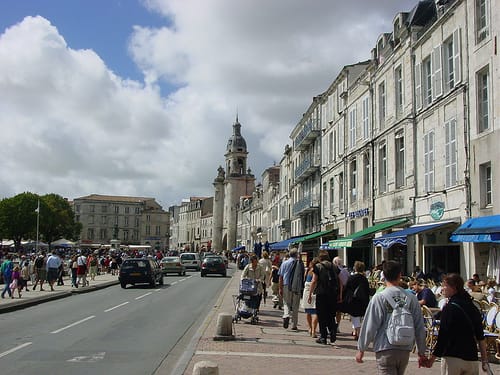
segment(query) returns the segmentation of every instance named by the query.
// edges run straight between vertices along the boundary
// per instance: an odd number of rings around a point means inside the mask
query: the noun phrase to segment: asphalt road
[[[217,298],[229,279],[216,276],[200,277],[198,272],[188,272],[186,276],[169,276],[164,278],[165,285],[152,289],[147,286],[128,286],[125,290],[117,286],[49,302],[26,309],[0,315],[0,373],[17,375],[98,374],[114,375],[139,374],[171,374],[178,364],[196,331],[217,302]]]

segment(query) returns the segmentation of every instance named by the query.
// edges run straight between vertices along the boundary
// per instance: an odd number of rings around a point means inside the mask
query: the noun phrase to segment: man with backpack
[[[308,298],[308,303],[312,302],[312,293],[316,294],[316,312],[318,319],[320,335],[316,342],[320,344],[326,345],[328,335],[330,338],[330,344],[334,344],[336,340],[337,328],[336,319],[336,313],[339,299],[342,294],[342,285],[338,276],[339,273],[337,268],[330,260],[329,253],[325,250],[320,250],[318,256],[320,262],[315,265],[313,269],[313,278],[311,282],[310,292]]]
[[[401,265],[394,261],[386,261],[383,267],[383,271],[386,283],[386,287],[384,291],[377,294],[370,300],[361,329],[358,344],[358,352],[356,356],[356,361],[362,364],[364,353],[372,341],[379,374],[404,374],[409,361],[410,353],[416,341],[419,367],[427,365],[425,353],[426,349],[425,340],[426,334],[420,305],[415,295],[399,286],[401,278]]]

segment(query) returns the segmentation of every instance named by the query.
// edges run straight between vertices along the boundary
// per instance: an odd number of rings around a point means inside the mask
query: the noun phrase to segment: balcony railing
[[[311,120],[306,123],[298,135],[294,138],[294,148],[299,151],[304,150],[320,135],[319,122],[316,118],[315,120]]]
[[[292,211],[294,216],[297,216],[305,214],[319,209],[319,202],[315,199],[310,196],[312,195],[308,195],[301,199],[293,205]]]
[[[320,165],[320,159],[318,158],[305,158],[299,165],[295,170],[294,172],[295,180],[296,184],[301,182],[312,174],[319,169]]]

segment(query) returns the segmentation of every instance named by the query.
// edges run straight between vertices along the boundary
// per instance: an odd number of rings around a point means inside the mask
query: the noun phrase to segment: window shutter
[[[432,55],[432,63],[434,71],[434,78],[433,82],[434,86],[433,93],[433,99],[441,96],[443,91],[442,88],[442,46],[440,45],[434,49]]]
[[[415,65],[415,93],[416,109],[419,110],[422,108],[422,93],[421,78],[422,80],[421,73],[421,64],[419,63]]]
[[[462,80],[461,73],[461,48],[460,41],[461,43],[460,33],[460,29],[456,29],[453,33],[453,56],[454,78],[455,87]]]

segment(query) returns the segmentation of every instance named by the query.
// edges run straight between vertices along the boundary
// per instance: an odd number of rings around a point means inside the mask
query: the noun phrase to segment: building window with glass
[[[402,131],[396,134],[395,139],[395,172],[396,176],[395,185],[396,188],[401,188],[404,184],[404,173],[405,161],[404,136]]]
[[[129,217],[125,216],[124,219],[124,226],[129,226]]]
[[[146,215],[146,221],[149,222],[151,221],[151,216],[150,215]]]
[[[160,226],[156,226],[155,229],[155,235],[158,236],[161,234],[161,228]],[[197,228],[198,236],[199,234],[199,232],[200,228]]]
[[[330,178],[330,212],[333,212],[334,200],[334,178]]]
[[[105,240],[106,238],[106,230],[105,228],[101,228],[100,231],[100,238],[101,240]]]
[[[326,214],[328,210],[328,197],[327,182],[323,182],[323,186],[322,184],[323,190],[323,203],[322,201],[323,207],[323,213]]]
[[[342,172],[338,174],[339,184],[339,208],[341,212],[344,212],[344,176]]]
[[[363,197],[366,201],[370,196],[370,160],[369,155],[365,153],[363,156],[364,173],[363,174]]]
[[[331,163],[334,159],[334,141],[333,132],[330,132],[328,138],[328,161]]]
[[[443,45],[443,57],[444,79],[444,83],[445,91],[447,92],[452,89],[455,85],[455,80],[454,57],[454,47],[453,38],[451,37],[445,41]]]
[[[129,214],[130,210],[130,206],[129,208],[128,206],[124,208],[126,214]]]
[[[89,215],[89,219],[88,220],[89,224],[94,224],[94,215]]]
[[[356,160],[352,160],[350,164],[350,195],[351,203],[355,201],[356,200],[357,184],[357,164]]]
[[[379,193],[385,193],[387,189],[387,151],[386,144],[384,143],[379,146],[379,150],[378,154],[379,158],[378,163],[379,169],[378,173],[378,177]]]
[[[475,5],[476,37],[477,43],[478,43],[486,39],[489,35],[489,0],[475,0]]]
[[[478,131],[481,132],[486,131],[489,127],[489,70],[487,66],[486,68],[481,71],[477,74],[477,89],[478,111]]]
[[[491,163],[489,162],[480,165],[480,200],[481,208],[485,208],[492,205],[492,178]]]
[[[445,123],[445,184],[446,188],[457,185],[457,149],[456,126],[456,120],[451,120]]]
[[[102,213],[106,213],[107,211],[107,205],[102,205],[101,207],[101,211]]]
[[[356,144],[356,118],[357,116],[356,111],[356,107],[349,112],[349,145],[350,149],[354,148]]]
[[[134,224],[135,227],[139,227],[140,221],[140,220],[137,216],[135,219],[135,226]]]
[[[435,190],[434,179],[434,166],[435,162],[434,157],[434,131],[430,131],[424,135],[424,184],[425,192],[432,192]]]
[[[147,236],[149,236],[151,234],[151,230],[149,229],[151,229],[149,225],[146,225],[145,230]]]
[[[135,209],[135,214],[139,214],[140,213],[140,209],[141,208],[137,207]]]
[[[368,96],[363,99],[362,104],[362,114],[363,134],[363,139],[368,139],[370,136],[370,113],[369,102],[369,98]]]
[[[395,74],[394,80],[395,78],[395,97],[396,113],[399,117],[403,112],[403,83],[402,68],[403,67],[399,66],[395,69],[394,76]]]
[[[87,239],[92,240],[94,240],[94,229],[92,228],[88,228],[87,233]]]
[[[386,99],[385,82],[384,82],[379,85],[379,96],[378,94],[379,100],[379,123],[380,129],[384,129],[385,125],[386,111]]]
[[[424,106],[427,106],[431,104],[432,100],[432,70],[431,61],[430,57],[428,57],[423,61],[422,65],[423,75],[422,83],[423,85],[423,102]]]
[[[108,224],[107,223],[107,216],[102,216],[101,219],[101,223],[104,225]]]
[[[119,213],[119,206],[117,205],[114,206],[114,211],[115,213]]]
[[[94,205],[90,205],[89,208],[89,212],[94,213],[95,211],[95,206]]]

